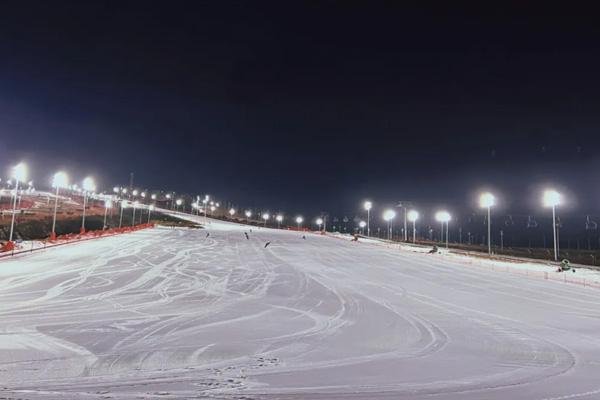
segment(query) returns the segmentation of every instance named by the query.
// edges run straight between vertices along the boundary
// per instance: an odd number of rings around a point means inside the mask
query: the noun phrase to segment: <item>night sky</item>
[[[424,8],[369,2],[352,5],[348,2],[161,2],[162,6],[147,2],[13,2],[3,3],[0,14],[0,158],[4,177],[9,166],[22,159],[31,164],[33,180],[48,181],[55,170],[65,168],[78,180],[91,173],[105,188],[127,183],[132,170],[139,187],[203,194],[208,192],[235,203],[308,213],[326,210],[332,213],[356,213],[365,197],[384,205],[407,199],[425,207],[446,206],[455,210],[474,208],[477,192],[483,188],[495,189],[505,210],[539,209],[539,190],[550,183],[568,194],[570,208],[582,215],[600,211],[600,159],[600,26],[591,10],[524,8],[519,3],[494,9],[452,9],[432,3]]]

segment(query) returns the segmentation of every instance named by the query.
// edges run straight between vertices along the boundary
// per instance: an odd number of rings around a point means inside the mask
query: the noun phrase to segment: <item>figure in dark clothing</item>
[[[306,236],[304,235],[301,237],[305,240],[306,240]]]
[[[246,239],[249,240],[249,236],[247,232],[244,232]]]
[[[267,243],[266,241],[264,248],[267,248],[271,243],[269,240]]]
[[[207,232],[206,237],[207,238],[211,235],[209,234],[211,233]]]
[[[427,253],[430,254],[435,254],[438,252],[438,248],[437,245],[434,245],[432,249]]]

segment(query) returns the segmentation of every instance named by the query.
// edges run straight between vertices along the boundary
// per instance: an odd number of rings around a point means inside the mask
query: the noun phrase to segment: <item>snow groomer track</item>
[[[0,398],[47,399],[156,398],[277,399],[555,399],[600,399],[600,290],[466,266],[449,257],[396,250],[312,234],[266,229],[212,221],[206,230],[157,228],[48,250],[0,262]]]

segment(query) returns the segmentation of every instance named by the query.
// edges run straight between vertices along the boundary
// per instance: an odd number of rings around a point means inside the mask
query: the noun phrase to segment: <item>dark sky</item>
[[[130,170],[141,187],[213,194],[236,203],[305,212],[351,212],[367,197],[381,204],[406,199],[429,206],[468,207],[478,189],[489,186],[501,194],[506,209],[532,208],[542,185],[552,184],[567,191],[580,213],[598,211],[600,130],[600,27],[591,10],[523,8],[521,2],[492,9],[452,9],[432,3],[422,8],[372,2],[220,2],[38,2],[16,1],[3,3],[0,14],[0,159],[4,168],[23,158],[33,166],[36,181],[46,181],[57,168],[67,168],[77,180],[91,173],[106,187],[127,182]]]

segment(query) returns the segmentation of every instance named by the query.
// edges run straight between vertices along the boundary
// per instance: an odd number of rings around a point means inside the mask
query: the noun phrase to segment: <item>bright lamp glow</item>
[[[396,215],[395,211],[391,210],[386,210],[383,215],[383,219],[386,221],[390,221],[395,218]]]
[[[211,206],[210,209],[213,213],[216,209],[216,207],[215,206]]]
[[[171,199],[171,194],[166,194],[166,198],[169,199]]]
[[[365,221],[360,221],[359,223],[359,227],[362,228],[366,227],[366,225],[367,225]]]
[[[237,211],[233,208],[232,207],[229,211],[229,213],[232,217],[236,212]]]
[[[52,187],[57,188],[64,188],[68,187],[68,178],[66,173],[62,172],[58,172],[53,176]]]
[[[548,190],[544,191],[543,196],[543,202],[544,206],[549,207],[554,207],[560,204],[561,202],[561,194],[554,190],[549,189],[551,190]]]
[[[138,190],[136,189],[134,189],[132,193],[133,196],[137,196],[138,194]]]
[[[111,199],[106,199],[104,203],[105,204],[105,208],[109,209],[113,207],[113,203]]]
[[[270,217],[271,216],[267,213],[264,213],[262,216],[262,217],[265,221],[269,219]]]
[[[323,224],[323,219],[321,218],[317,218],[316,222],[319,226]]]
[[[156,200],[157,196],[156,194],[152,194],[151,197],[152,200]]]
[[[407,214],[407,219],[411,222],[415,222],[419,217],[419,213],[415,210],[410,210]]]
[[[303,218],[301,216],[297,216],[299,217],[296,217],[296,222],[297,224],[301,224],[303,222]]]
[[[21,162],[22,163],[20,163],[13,167],[12,173],[12,177],[19,181],[23,181],[26,179],[27,175],[27,168],[25,164]]]
[[[436,221],[440,222],[444,222],[446,223],[450,221],[451,219],[451,215],[446,211],[438,211],[435,215]]]
[[[278,222],[282,222],[283,221],[283,217],[282,215],[278,215],[277,214],[276,219]]]
[[[142,192],[141,195],[142,198],[145,198],[146,197],[146,193],[144,192]]]
[[[480,207],[485,208],[489,208],[494,206],[495,204],[495,198],[493,194],[488,192],[486,192],[481,194],[480,199]]]
[[[252,216],[252,212],[250,210],[246,210],[248,211],[245,211],[245,215],[248,219],[249,218]]]
[[[176,205],[179,206],[183,203],[183,200],[181,199],[177,199],[176,201]]]
[[[119,187],[113,187],[113,191],[114,193],[118,193],[119,191]]]
[[[86,177],[83,181],[83,182],[82,186],[85,191],[92,192],[95,190],[95,185],[93,179],[90,177]]]
[[[364,204],[364,209],[368,211],[369,210],[372,208],[372,202],[370,201],[365,201]]]

